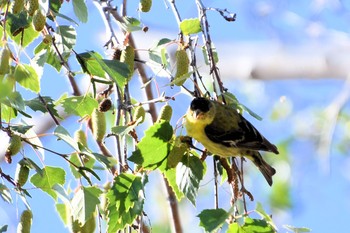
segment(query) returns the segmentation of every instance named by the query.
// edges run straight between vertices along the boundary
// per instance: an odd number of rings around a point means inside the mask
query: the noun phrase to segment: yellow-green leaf
[[[201,30],[200,20],[197,18],[190,18],[192,19],[187,19],[183,20],[180,24],[180,29],[184,35],[194,34],[200,32]]]
[[[32,91],[36,93],[39,93],[40,91],[40,81],[39,76],[35,69],[31,66],[26,64],[18,64],[15,69],[14,75],[17,82],[23,87]]]

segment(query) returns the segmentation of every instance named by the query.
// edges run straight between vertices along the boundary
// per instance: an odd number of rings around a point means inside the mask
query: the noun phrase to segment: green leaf
[[[56,45],[58,48],[59,52],[63,55],[64,59],[67,59],[70,54],[71,51],[76,42],[76,33],[75,29],[71,26],[58,26],[56,30],[56,32],[54,36]]]
[[[21,12],[20,14],[13,14],[9,12],[8,11],[6,22],[9,28],[10,35],[14,36],[18,35],[21,31],[30,26],[30,22],[31,22],[28,16],[25,12]]]
[[[20,125],[11,125],[10,127],[12,132],[13,131],[18,132],[18,133],[23,134],[24,134],[34,126],[32,125],[22,125],[18,124]]]
[[[242,226],[243,232],[247,232],[264,233],[272,233],[276,232],[274,228],[264,220],[256,219],[254,219],[247,217],[245,219],[244,225]]]
[[[117,24],[125,31],[129,32],[138,31],[142,29],[141,24],[141,22],[137,19],[132,17],[126,16],[124,18],[123,16],[123,21],[117,21]]]
[[[179,202],[184,196],[184,195],[179,188],[176,182],[176,168],[171,168],[173,169],[169,169],[162,171],[168,182],[170,186],[174,192],[177,199]]]
[[[88,12],[86,4],[84,0],[73,0],[73,7],[75,15],[76,15],[81,22],[86,23],[88,19]]]
[[[311,229],[310,228],[302,227],[296,227],[288,225],[283,225],[283,227],[295,233],[311,232]]]
[[[129,77],[130,71],[128,65],[119,61],[115,60],[111,60],[101,59],[93,53],[89,52],[94,59],[98,62],[101,67],[120,88],[123,89],[127,82],[127,78]]]
[[[36,71],[32,66],[25,64],[18,64],[15,69],[14,74],[16,81],[23,87],[32,91],[36,93],[39,93],[40,89],[40,80],[38,75]]]
[[[108,157],[97,153],[85,153],[83,150],[83,153],[96,160],[97,161],[98,161],[108,169],[112,168],[114,165],[118,164],[117,160],[116,159],[112,157]]]
[[[61,17],[61,18],[66,20],[72,23],[73,24],[75,24],[75,26],[79,26],[79,24],[74,20],[68,16],[65,15],[58,12],[52,12],[52,14],[56,17]],[[51,4],[51,1],[50,2]]]
[[[77,142],[73,139],[65,128],[59,125],[60,126],[57,126],[54,132],[54,136],[55,135],[59,138],[64,141],[74,149],[74,150],[79,151],[80,151],[80,149]]]
[[[141,116],[135,123],[131,125],[115,126],[111,128],[111,132],[116,135],[123,137],[129,134],[129,132],[135,129],[142,120]]]
[[[56,111],[55,106],[53,103],[54,100],[51,97],[47,96],[42,96],[42,97],[45,102],[45,106],[44,104],[40,99],[39,97],[34,98],[29,100],[25,100],[24,103],[34,111],[40,111],[43,113],[47,113],[49,109],[52,114],[56,117],[60,117],[57,110]]]
[[[56,210],[64,224],[64,225],[68,226],[71,220],[70,208],[70,204],[68,203],[57,203],[56,206]]]
[[[92,158],[85,155],[82,156],[77,153],[72,153],[69,159],[73,164],[74,164],[80,167],[84,167],[87,168],[92,169],[95,163],[95,159]],[[76,167],[70,164],[70,167],[71,171],[75,178],[81,178],[82,176],[82,174],[78,171]],[[84,164],[82,163],[83,161],[84,163]]]
[[[183,160],[182,161],[176,168],[176,182],[179,188],[191,202],[195,207],[195,202],[200,182],[202,179],[204,175],[205,168],[202,162],[198,157],[194,156],[184,156]]]
[[[232,106],[234,108],[238,109],[241,114],[244,111],[246,111],[252,116],[258,120],[262,120],[262,117],[261,117],[246,106],[239,102],[235,95],[229,92],[224,92],[223,95],[225,99],[227,104]]]
[[[9,121],[17,116],[17,111],[16,111],[12,108],[4,104],[1,104],[1,119],[6,122],[10,122]]]
[[[40,52],[45,49],[45,50],[49,49],[51,45],[47,43],[45,43],[42,41],[35,47],[34,52],[35,55],[39,53]]]
[[[50,65],[57,70],[58,73],[61,70],[62,66],[61,60],[60,59],[57,54],[51,47],[46,47],[48,48],[44,49],[37,53],[33,60],[37,65],[42,67],[46,64],[48,64]]]
[[[142,212],[144,200],[143,195],[143,186],[142,182],[141,177],[130,174],[123,173],[115,177],[113,185],[106,195],[108,202],[108,210],[107,215],[108,219],[108,233],[116,232],[119,230],[124,229],[127,225],[131,225],[137,216],[141,214]]]
[[[229,217],[229,213],[227,212],[223,209],[219,208],[220,209],[206,209],[201,212],[198,216],[200,219],[200,224],[198,224],[206,230],[204,231],[211,232],[223,225],[228,217]]]
[[[28,16],[23,10],[20,14],[16,15],[9,13],[7,16],[6,24],[7,22],[8,26],[6,30],[10,36],[12,40],[14,40],[17,45],[21,45],[24,49],[26,47],[40,35],[40,33],[36,31],[33,27],[31,23],[31,19]]]
[[[99,53],[92,51],[84,53],[76,54],[76,57],[81,66],[83,70],[83,72],[96,76],[100,77],[105,78],[105,72],[102,67],[96,59],[97,58],[101,60],[102,60],[102,56]]]
[[[275,229],[277,229],[277,228],[273,222],[273,221],[270,215],[266,213],[264,209],[263,208],[262,204],[259,202],[258,202],[255,210],[269,225]]]
[[[40,173],[42,172],[42,170],[34,161],[29,158],[26,158],[26,161],[32,169],[33,167],[37,173],[42,176],[44,174]]]
[[[0,183],[0,196],[4,201],[8,203],[12,203],[12,197],[9,189],[5,185]]]
[[[199,32],[201,31],[201,27],[200,20],[197,18],[190,18],[192,19],[187,19],[183,20],[180,24],[180,29],[184,35],[194,34]]]
[[[149,51],[149,59],[159,64],[164,67],[166,67],[169,65],[168,60],[169,57],[168,56],[166,48],[166,45],[172,42],[173,41],[167,38],[162,38],[162,39],[158,41],[158,43],[153,46]]]
[[[75,194],[71,202],[73,207],[72,215],[74,220],[78,220],[82,225],[90,218],[95,211],[97,206],[100,202],[99,197],[102,193],[102,191],[98,188],[93,186],[91,187],[87,187],[81,186],[81,189],[77,192]]]
[[[19,111],[25,111],[25,104],[23,99],[20,93],[18,92],[13,92],[8,95],[8,99],[10,103],[11,107]]]
[[[65,171],[61,168],[57,167],[45,166],[41,171],[41,173],[37,173],[32,176],[30,180],[31,183],[38,188],[42,189],[43,191],[47,193],[56,200],[57,200],[57,195],[53,188],[54,185],[57,184],[63,185],[65,182]]]
[[[15,80],[14,75],[10,74],[8,74],[5,76],[0,77],[0,102],[4,99],[5,99],[12,93],[15,86]],[[0,29],[1,31],[1,27]]]
[[[232,223],[230,224],[226,233],[246,233],[242,228],[237,222]]]
[[[161,162],[165,159],[169,152],[171,144],[169,142],[173,134],[173,130],[170,124],[166,121],[155,123],[155,124],[145,131],[145,135],[138,144],[136,149],[129,158],[129,160],[143,166],[145,168],[149,168],[152,166],[159,166]]]
[[[204,59],[206,65],[209,65],[209,59],[208,55],[207,46],[203,46],[201,47]],[[219,62],[219,58],[216,48],[213,44],[212,42],[211,47],[211,49],[213,53],[213,57],[216,64],[217,63]]]
[[[62,185],[58,184],[56,184],[52,186],[52,188],[56,193],[58,197],[66,203],[69,203],[70,202],[70,198],[68,194]]]
[[[60,8],[61,8],[61,6],[62,2],[59,0],[50,0],[49,3],[49,9],[51,9],[53,13],[58,13]]]
[[[0,233],[7,232],[8,226],[9,225],[4,225],[0,227]]]
[[[98,103],[96,99],[93,98],[88,95],[84,96],[79,96],[69,97],[63,100],[62,105],[64,109],[67,114],[73,114],[78,116],[83,117],[87,115],[91,115],[94,109],[98,107]]]

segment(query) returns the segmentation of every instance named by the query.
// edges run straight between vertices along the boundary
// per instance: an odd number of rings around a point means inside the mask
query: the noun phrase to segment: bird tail
[[[265,161],[264,160],[259,152],[255,151],[249,151],[247,155],[245,156],[248,158],[255,164],[263,175],[270,186],[271,186],[273,182],[272,177],[276,172],[276,170]]]

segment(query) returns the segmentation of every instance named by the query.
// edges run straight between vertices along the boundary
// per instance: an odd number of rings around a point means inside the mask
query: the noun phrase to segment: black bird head
[[[209,111],[210,107],[210,101],[208,99],[201,97],[196,97],[196,98],[192,100],[190,107],[191,110],[195,112],[199,111],[200,112],[205,113]]]

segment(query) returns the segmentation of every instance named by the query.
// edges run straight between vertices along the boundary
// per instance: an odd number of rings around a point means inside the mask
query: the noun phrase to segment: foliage
[[[204,153],[200,155],[178,130],[170,112],[157,118],[155,103],[161,102],[164,108],[171,110],[169,102],[177,98],[164,95],[154,98],[152,90],[163,73],[167,74],[167,89],[180,88],[190,94],[210,93],[224,99],[241,111],[246,111],[254,117],[261,118],[241,103],[232,93],[227,92],[221,81],[217,65],[218,55],[211,39],[205,7],[198,1],[200,17],[181,20],[177,10],[173,12],[178,22],[179,35],[176,39],[160,38],[153,48],[148,48],[148,61],[141,61],[133,39],[134,31],[146,30],[139,19],[126,15],[119,15],[110,1],[97,1],[104,13],[111,36],[104,46],[114,51],[113,58],[106,58],[100,53],[86,48],[76,52],[77,25],[89,22],[90,11],[84,0],[58,1],[31,0],[24,8],[13,10],[11,1],[1,1],[1,26],[0,30],[2,55],[0,81],[0,130],[12,137],[19,137],[24,146],[11,155],[16,163],[21,157],[30,172],[30,182],[17,182],[12,174],[6,174],[5,169],[10,164],[2,163],[0,173],[6,182],[0,184],[0,194],[3,201],[13,204],[13,195],[19,195],[28,209],[32,200],[27,198],[36,195],[36,188],[53,198],[58,214],[68,229],[73,232],[94,232],[97,218],[109,233],[136,226],[144,232],[149,231],[143,208],[147,198],[144,194],[147,184],[149,172],[160,171],[167,187],[175,230],[181,229],[181,225],[176,200],[180,201],[186,198],[195,206],[198,192],[207,169]],[[243,217],[234,210],[244,199],[240,198],[246,194],[233,185],[235,192],[232,198],[237,201],[229,211],[219,208],[202,210],[199,214],[200,226],[207,231],[215,231],[228,222],[227,232],[276,232],[272,218],[259,206],[254,210],[261,215],[262,219],[251,218],[246,212]],[[59,98],[40,94],[49,92],[41,81],[52,77],[43,76],[46,70],[65,73],[72,89],[72,95],[62,92]],[[85,134],[94,134],[93,113],[97,111],[109,120],[106,137],[104,132],[94,141],[82,142],[72,136],[74,129],[84,130]],[[215,81],[213,86],[204,85],[203,71],[193,58],[197,53],[202,53],[210,72],[210,79]],[[131,96],[129,86],[134,76],[140,76],[143,84],[135,88],[147,96],[144,102],[139,96]],[[64,148],[68,147],[69,152],[63,152],[60,145],[53,149],[46,147],[43,136],[57,141]],[[178,58],[174,63],[171,58],[171,45],[176,45],[187,60]],[[44,154],[56,156],[69,166],[65,167],[47,162]],[[41,124],[54,126],[53,132],[35,132],[33,127]],[[80,119],[74,127],[63,126],[70,115]],[[112,154],[103,141],[115,140],[116,148]],[[43,29],[37,25],[43,23],[42,18],[38,23],[33,16],[44,13],[46,23]],[[62,14],[61,8],[67,5],[73,9],[75,16]],[[101,103],[107,99],[112,99],[113,105],[102,111]],[[135,120],[134,108],[142,106],[143,112]],[[198,35],[203,36],[203,46],[199,52],[197,47]],[[28,125],[25,119],[40,118],[34,125]],[[78,84],[79,77],[89,84],[86,89]],[[119,39],[110,21],[117,22]],[[50,122],[41,122],[43,114],[50,117]],[[222,17],[227,21],[233,22],[235,15]],[[301,232],[306,229],[289,227],[293,232]],[[288,190],[282,185],[276,188],[276,192]],[[151,9],[152,1],[147,1],[147,8],[147,12]],[[29,152],[30,148],[38,153],[36,158]],[[1,226],[0,232],[7,232],[7,226]],[[78,67],[76,72],[71,69],[72,63]],[[175,1],[168,2],[176,9]],[[132,54],[124,55],[132,47]],[[145,128],[144,134],[140,133],[141,126]],[[282,202],[288,207],[288,199]],[[116,116],[110,120],[112,111]],[[220,173],[225,177],[225,170]],[[143,107],[148,108],[147,114]],[[190,91],[191,85],[195,91]],[[223,11],[218,9],[221,16]],[[33,214],[35,220],[35,208]]]

